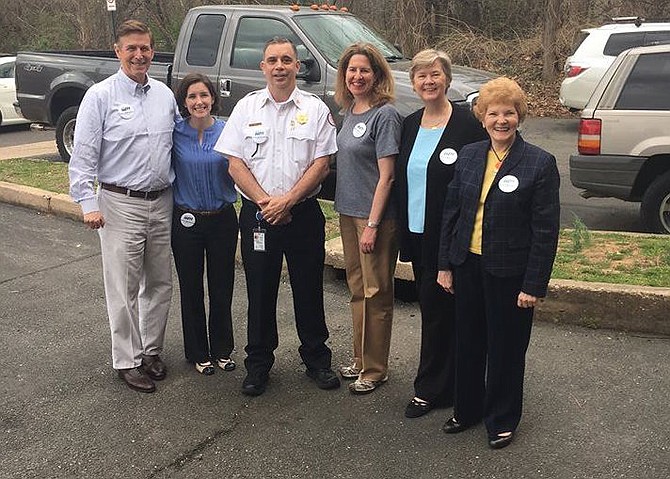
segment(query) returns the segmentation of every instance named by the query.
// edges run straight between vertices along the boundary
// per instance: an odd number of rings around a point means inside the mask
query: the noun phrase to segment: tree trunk
[[[558,71],[557,64],[556,42],[557,38],[557,33],[560,26],[560,0],[546,0],[546,10],[542,43],[543,45],[543,60],[542,77],[544,81],[551,81],[555,79]]]

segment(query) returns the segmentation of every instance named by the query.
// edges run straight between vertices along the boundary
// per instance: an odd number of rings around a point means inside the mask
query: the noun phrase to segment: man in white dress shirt
[[[328,173],[330,155],[336,152],[335,127],[327,106],[316,96],[296,89],[296,77],[300,66],[295,46],[286,38],[274,38],[266,43],[263,60],[260,65],[267,81],[267,88],[253,92],[240,100],[234,109],[214,149],[228,156],[230,173],[243,196],[240,218],[241,249],[247,283],[248,305],[248,322],[245,366],[248,372],[241,389],[245,395],[256,396],[264,393],[278,342],[276,310],[277,295],[284,256],[288,267],[293,299],[296,326],[301,343],[299,353],[307,369],[306,374],[322,389],[339,388],[340,381],[331,369],[331,351],[325,343],[328,337],[323,305],[324,217],[316,198],[321,183]]]
[[[69,167],[71,196],[82,208],[85,225],[98,231],[101,244],[105,292],[111,333],[113,367],[130,389],[149,393],[155,390],[154,380],[163,380],[166,375],[166,367],[159,355],[162,350],[172,290],[170,248],[171,219],[173,202],[171,184],[175,176],[171,166],[172,129],[178,110],[173,94],[165,84],[152,79],[147,75],[154,53],[152,33],[146,25],[130,19],[120,25],[116,33],[115,52],[121,64],[117,73],[90,88],[83,98],[77,117],[74,148]]]

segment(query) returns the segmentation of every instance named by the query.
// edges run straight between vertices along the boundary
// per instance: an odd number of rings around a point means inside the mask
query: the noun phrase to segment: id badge
[[[259,227],[253,229],[253,247],[255,252],[266,252],[265,237],[266,230]]]

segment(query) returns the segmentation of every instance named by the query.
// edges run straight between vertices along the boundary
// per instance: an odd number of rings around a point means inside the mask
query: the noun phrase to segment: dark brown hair
[[[205,75],[198,73],[189,73],[180,81],[174,95],[179,108],[180,115],[184,118],[188,118],[190,115],[185,105],[185,101],[187,96],[188,90],[193,84],[202,83],[206,86],[212,98],[211,114],[215,115],[218,111],[219,98],[217,94],[214,86],[210,79]]]

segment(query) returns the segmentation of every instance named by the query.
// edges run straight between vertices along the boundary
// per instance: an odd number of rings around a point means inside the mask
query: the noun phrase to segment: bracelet
[[[370,219],[367,223],[367,227],[374,229],[378,228],[379,224],[378,222],[370,221]]]

